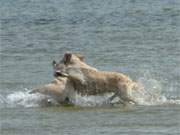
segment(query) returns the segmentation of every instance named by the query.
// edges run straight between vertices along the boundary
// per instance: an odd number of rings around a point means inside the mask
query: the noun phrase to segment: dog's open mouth
[[[54,76],[57,77],[68,77],[68,74],[60,72],[59,73],[58,71],[54,73]]]

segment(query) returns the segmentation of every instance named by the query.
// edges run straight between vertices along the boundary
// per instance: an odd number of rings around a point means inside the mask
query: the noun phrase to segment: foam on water
[[[162,94],[162,90],[163,91],[161,82],[153,78],[149,72],[145,72],[147,73],[144,73],[143,77],[141,77],[138,79],[138,83],[143,84],[144,90],[140,90],[133,93],[132,92],[132,97],[134,97],[135,101],[140,105],[155,105],[172,104],[180,104],[180,99],[177,98],[179,97],[175,97],[167,98],[167,95]],[[168,88],[171,89],[173,88]]]
[[[96,106],[100,106],[108,104],[111,104],[106,101],[108,101],[108,97],[109,98],[114,94],[112,93],[108,93],[110,94],[105,94],[101,96],[83,96],[76,94],[76,98],[74,99],[76,99],[74,103],[75,105],[87,107],[87,106],[92,107]],[[115,102],[119,100],[117,99],[116,99],[111,102]]]
[[[154,79],[145,77],[144,75],[144,77],[139,78],[139,83],[143,84],[144,88],[144,90],[132,91],[131,95],[136,102],[140,105],[155,105],[174,104],[180,104],[180,98],[176,97],[167,98],[165,94],[164,96],[161,91],[163,91],[160,82]],[[57,101],[48,96],[47,96],[40,94],[29,94],[30,90],[26,89],[25,90],[12,93],[9,94],[5,96],[0,94],[0,108],[5,107],[37,107],[53,105],[59,105]],[[106,105],[107,104],[111,104],[107,102],[109,97],[110,97],[114,94],[113,93],[109,93],[101,96],[83,96],[76,94],[74,99],[72,101],[75,105],[84,107],[87,106],[89,107]],[[119,98],[116,98],[110,103],[114,103],[118,102]]]
[[[49,101],[55,105],[58,103],[53,99],[51,97],[40,94],[39,93],[35,94],[29,94],[29,92],[27,91],[18,91],[13,93],[6,95],[8,96],[4,96],[0,95],[0,107],[9,107],[7,108],[16,107],[34,107],[47,106],[49,103]]]
[[[51,103],[51,105],[58,105],[58,103],[53,99],[47,96],[46,96],[39,94],[30,94],[26,92],[20,91],[19,92],[15,92],[4,97],[1,94],[0,97],[0,106],[3,107],[34,107],[49,106],[49,100]],[[180,104],[180,99],[167,99],[165,96],[161,95],[150,95],[146,93],[138,93],[140,94],[135,94],[135,101],[140,105],[154,105],[173,104]],[[80,106],[84,107],[86,106],[90,107],[99,106],[103,105],[108,104],[107,99],[113,94],[105,94],[107,95],[99,96],[86,96],[76,95],[75,101],[73,101],[74,104]],[[119,100],[118,99],[117,97],[116,99],[111,102],[115,103]]]

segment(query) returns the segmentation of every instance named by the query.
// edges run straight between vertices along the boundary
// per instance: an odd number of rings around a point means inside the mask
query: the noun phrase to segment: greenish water
[[[0,0],[0,7],[0,85],[0,134],[5,135],[35,134],[42,135],[48,134],[56,135],[99,134],[113,135],[120,134],[126,135],[133,134],[175,135],[180,133],[180,66],[180,0],[150,0],[146,1],[140,0],[93,0],[89,1],[85,0],[35,0]],[[146,95],[138,97],[139,106],[130,106],[125,108],[121,106],[101,106],[102,100],[106,97],[85,97],[77,96],[76,107],[67,107],[45,106],[42,102],[45,97],[41,95],[31,95],[26,92],[35,87],[49,82],[53,79],[51,63],[54,59],[59,60],[63,55],[65,51],[77,52],[83,54],[87,63],[101,70],[116,71],[125,73],[135,80],[142,82],[148,92],[154,95],[154,97]]]

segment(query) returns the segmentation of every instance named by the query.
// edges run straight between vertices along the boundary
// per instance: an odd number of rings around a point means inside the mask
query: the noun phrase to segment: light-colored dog
[[[54,99],[59,103],[62,104],[66,103],[70,103],[71,102],[70,99],[72,100],[75,96],[75,93],[74,88],[72,84],[67,77],[59,76],[61,77],[56,77],[53,81],[48,84],[41,86],[31,91],[30,94],[36,93],[40,93],[46,95],[47,95]]]
[[[69,102],[69,100],[74,98],[75,94],[74,87],[71,81],[65,76],[64,75],[57,72],[54,72],[55,79],[50,83],[36,88],[30,92],[30,94],[35,93],[39,93],[50,96],[51,97],[60,103],[65,103]],[[79,54],[77,54],[65,53],[63,59],[59,62],[65,63],[63,62],[69,61],[73,67],[81,67],[90,69],[95,71],[98,70],[88,65],[84,62],[83,63],[84,57]],[[54,71],[57,71],[56,67],[56,63],[54,60],[53,63]],[[68,59],[69,54],[71,54],[71,60]]]
[[[56,76],[61,75],[63,75],[67,77],[73,84],[74,90],[82,94],[87,95],[95,95],[107,93],[111,92],[115,93],[110,99],[110,101],[114,99],[117,95],[120,99],[121,104],[122,103],[131,102],[136,103],[134,99],[130,96],[132,91],[133,90],[137,90],[143,88],[139,86],[139,84],[133,81],[127,76],[121,73],[114,72],[102,71],[94,70],[90,68],[89,69],[87,68],[75,66],[71,63],[72,54],[66,54],[66,58],[65,61],[58,63],[54,63],[54,69],[55,69],[54,73]]]

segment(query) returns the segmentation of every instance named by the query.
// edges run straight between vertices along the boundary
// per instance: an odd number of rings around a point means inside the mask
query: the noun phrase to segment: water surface
[[[1,60],[0,67],[0,131],[2,135],[38,134],[41,135],[58,134],[105,134],[109,135],[130,134],[152,134],[164,134],[171,135],[179,134],[180,118],[179,112],[180,112],[180,46],[180,0],[150,0],[146,1],[138,0],[97,0],[93,0],[89,1],[85,0],[70,0],[66,1],[62,0],[15,0],[0,0],[0,56]],[[54,59],[59,60],[65,51],[77,52],[83,54],[87,63],[101,70],[116,71],[124,73],[128,75],[133,79],[142,82],[148,92],[155,94],[155,98],[147,98],[146,94],[140,101],[140,106],[118,107],[105,106],[98,105],[103,97],[79,97],[77,106],[73,107],[47,107],[42,107],[39,103],[44,97],[37,95],[32,96],[26,92],[39,85],[48,83],[53,79],[51,63]]]

